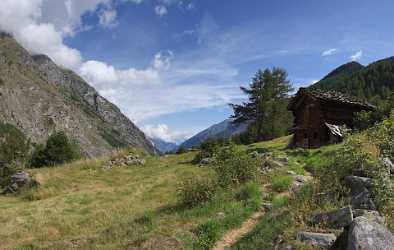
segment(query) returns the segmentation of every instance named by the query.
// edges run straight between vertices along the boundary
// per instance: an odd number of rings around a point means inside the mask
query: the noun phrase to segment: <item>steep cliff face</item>
[[[89,156],[97,156],[108,153],[115,148],[119,147],[130,146],[141,148],[150,153],[157,152],[152,144],[138,128],[114,105],[99,95],[95,89],[87,84],[84,80],[71,71],[58,66],[47,57],[43,55],[32,56],[10,36],[4,33],[0,33],[0,120],[14,125],[21,129],[33,142],[43,143],[53,131],[63,131],[79,143],[83,152]]]

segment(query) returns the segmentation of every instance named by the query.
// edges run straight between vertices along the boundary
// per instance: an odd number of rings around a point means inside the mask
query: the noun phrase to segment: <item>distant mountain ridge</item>
[[[88,156],[98,156],[109,153],[117,148],[129,146],[140,148],[150,153],[155,153],[156,149],[140,130],[114,105],[101,96],[97,91],[72,71],[58,66],[48,57],[44,55],[36,55],[32,56],[9,35],[5,33],[0,33],[0,121],[12,124],[18,128],[35,143],[43,143],[53,131],[63,131],[71,138],[78,142],[84,154]]]
[[[150,139],[155,147],[162,153],[166,153],[173,152],[177,150],[179,146],[177,144],[170,142],[165,141],[159,138],[150,138]]]
[[[363,66],[356,62],[347,63],[339,67],[334,70],[321,80],[311,86],[312,88],[331,89],[339,91],[353,95],[363,99],[369,100],[377,96],[381,98],[387,98],[394,90],[394,56],[371,63],[367,66]]]
[[[200,145],[200,144],[208,139],[213,138],[225,138],[225,139],[229,138],[234,135],[239,134],[246,131],[247,127],[246,123],[237,124],[233,123],[233,119],[226,119],[224,121],[214,125],[204,130],[182,143],[181,146],[187,149]]]

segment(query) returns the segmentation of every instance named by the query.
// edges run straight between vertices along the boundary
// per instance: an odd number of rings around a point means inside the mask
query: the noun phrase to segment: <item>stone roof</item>
[[[361,100],[356,97],[336,91],[332,90],[327,90],[307,88],[300,88],[296,95],[290,103],[289,105],[289,109],[291,109],[294,104],[296,103],[300,96],[306,95],[310,95],[314,98],[319,99],[324,101],[335,102],[363,107],[368,110],[374,110],[377,108],[376,107],[367,102]]]

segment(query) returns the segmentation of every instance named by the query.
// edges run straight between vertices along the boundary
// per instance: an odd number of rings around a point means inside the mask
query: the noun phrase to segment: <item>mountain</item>
[[[390,57],[382,60],[377,61],[365,67],[355,62],[348,63],[339,67],[330,73],[320,81],[311,86],[312,88],[331,89],[343,92],[368,100],[377,97],[384,99],[388,97],[394,90],[394,57]]]
[[[174,143],[165,141],[159,138],[150,138],[150,139],[155,147],[162,153],[173,152],[177,150],[178,149],[178,145]]]
[[[239,134],[247,130],[247,125],[246,123],[236,124],[232,123],[233,119],[226,119],[224,121],[214,125],[206,129],[187,140],[183,143],[182,142],[181,147],[188,149],[194,146],[198,146],[199,145],[206,140],[212,138],[229,138],[234,135]]]
[[[85,155],[93,157],[109,153],[116,148],[128,146],[140,148],[150,153],[155,153],[156,151],[153,145],[137,127],[114,105],[98,94],[96,90],[87,84],[83,79],[73,72],[58,66],[48,57],[44,55],[31,55],[9,35],[5,33],[0,33],[0,120],[12,124],[21,130],[34,143],[44,143],[50,134],[56,131],[64,131],[69,137],[78,142],[82,151]]]

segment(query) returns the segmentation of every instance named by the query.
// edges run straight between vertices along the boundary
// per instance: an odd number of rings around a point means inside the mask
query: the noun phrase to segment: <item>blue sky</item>
[[[178,141],[228,117],[232,114],[226,103],[242,101],[242,96],[238,86],[248,84],[252,76],[259,68],[282,67],[288,71],[290,79],[295,87],[306,86],[319,79],[339,65],[354,60],[363,64],[394,55],[394,14],[394,1],[348,1],[284,0],[271,1],[261,0],[65,0],[4,0],[0,6],[15,11],[8,16],[0,11],[0,28],[10,31],[32,52],[49,54],[56,62],[77,71],[103,95],[115,103],[148,134],[172,141]],[[23,28],[27,24],[33,24],[32,30],[42,31],[50,45],[38,40]],[[25,4],[22,13],[17,2]],[[19,19],[11,20],[15,16]]]

